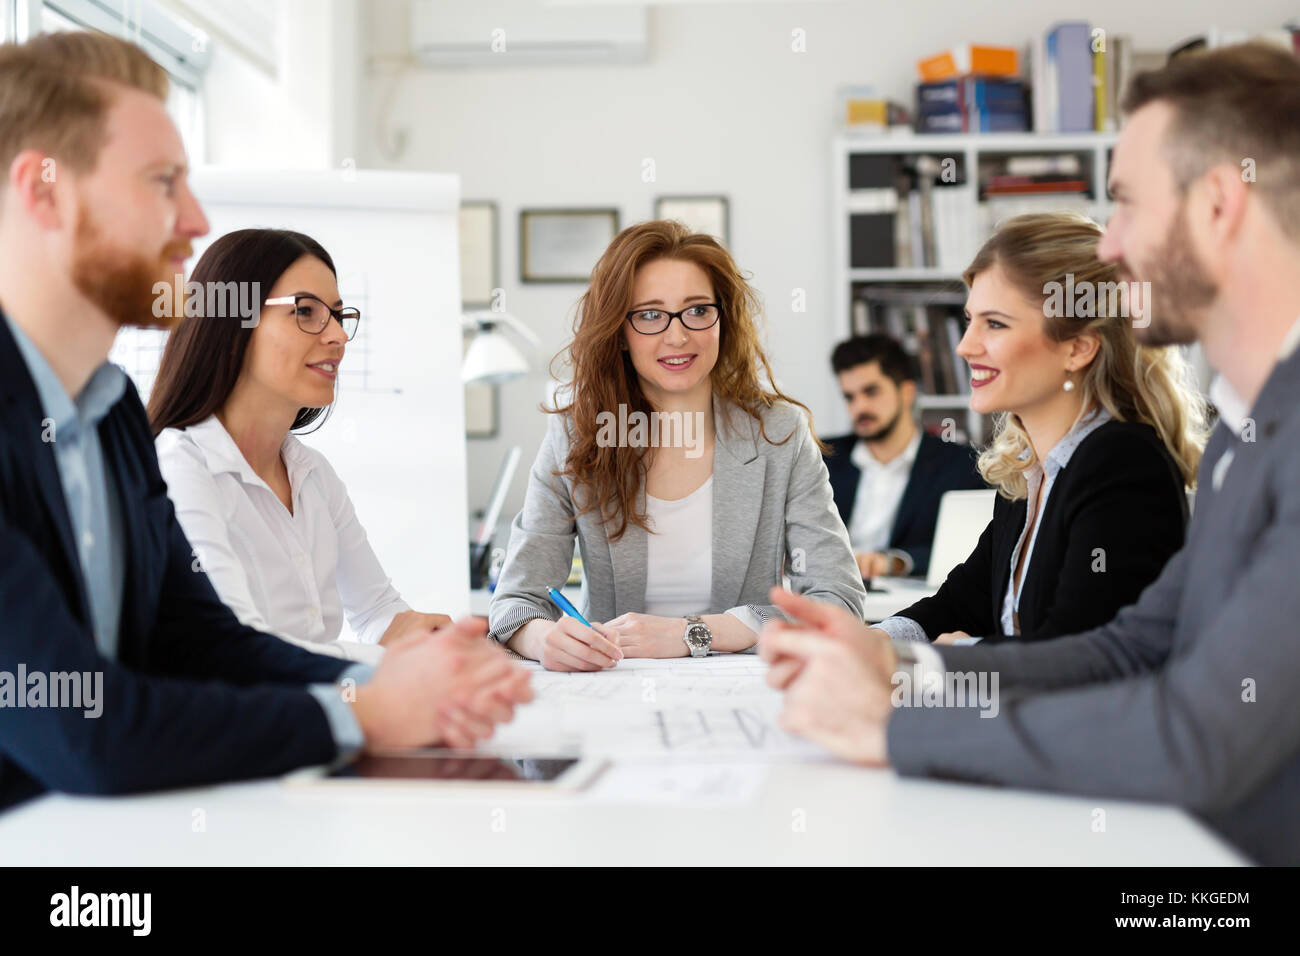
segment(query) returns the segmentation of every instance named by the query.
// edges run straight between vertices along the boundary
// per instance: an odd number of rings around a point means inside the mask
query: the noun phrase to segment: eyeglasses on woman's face
[[[712,327],[719,321],[721,314],[720,307],[715,303],[697,303],[676,312],[671,312],[661,309],[644,309],[631,311],[625,314],[634,331],[647,335],[657,334],[666,330],[674,318],[678,319],[685,329],[696,331],[702,331]]]
[[[265,306],[292,305],[295,319],[299,328],[309,334],[318,335],[326,329],[331,318],[337,319],[349,341],[354,337],[358,328],[361,316],[359,309],[350,307],[339,309],[332,308],[316,296],[305,293],[298,293],[293,295],[266,299]]]

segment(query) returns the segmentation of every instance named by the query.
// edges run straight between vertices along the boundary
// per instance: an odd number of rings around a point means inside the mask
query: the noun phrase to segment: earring
[[[1068,379],[1063,383],[1063,390],[1067,392],[1074,390],[1075,386],[1072,380]]]

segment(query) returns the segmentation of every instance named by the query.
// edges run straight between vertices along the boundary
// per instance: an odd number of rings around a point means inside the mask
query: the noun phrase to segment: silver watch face
[[[699,647],[708,647],[711,643],[711,634],[705,626],[701,625],[692,625],[687,628],[686,635],[686,639],[692,646]]]

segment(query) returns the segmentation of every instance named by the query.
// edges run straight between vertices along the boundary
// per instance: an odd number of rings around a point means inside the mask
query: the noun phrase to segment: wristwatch
[[[688,648],[691,657],[707,657],[711,648],[712,638],[711,631],[698,615],[688,615],[685,619],[687,623],[683,639]]]

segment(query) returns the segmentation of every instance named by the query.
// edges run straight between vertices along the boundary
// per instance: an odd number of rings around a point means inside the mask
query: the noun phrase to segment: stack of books
[[[911,116],[905,107],[889,99],[876,95],[872,88],[847,86],[838,91],[837,120],[843,132],[855,134],[876,134],[894,131],[907,131],[911,129]]]
[[[1014,48],[968,45],[923,60],[917,65],[922,81],[916,87],[916,130],[925,133],[987,132],[1015,132],[1029,129],[1025,85],[1018,76],[1020,59]]]
[[[954,273],[967,266],[978,245],[971,185],[961,162],[947,176],[939,158],[922,154],[859,154],[851,157],[848,195],[850,262],[852,268],[933,268]]]
[[[890,295],[891,289],[878,289],[865,292],[854,301],[854,328],[869,333],[886,333],[901,343],[917,359],[921,376],[921,390],[928,395],[965,395],[971,392],[966,362],[955,352],[964,332],[960,306],[925,301],[926,295]],[[964,292],[956,291],[953,296],[931,295],[935,298],[964,299]]]

